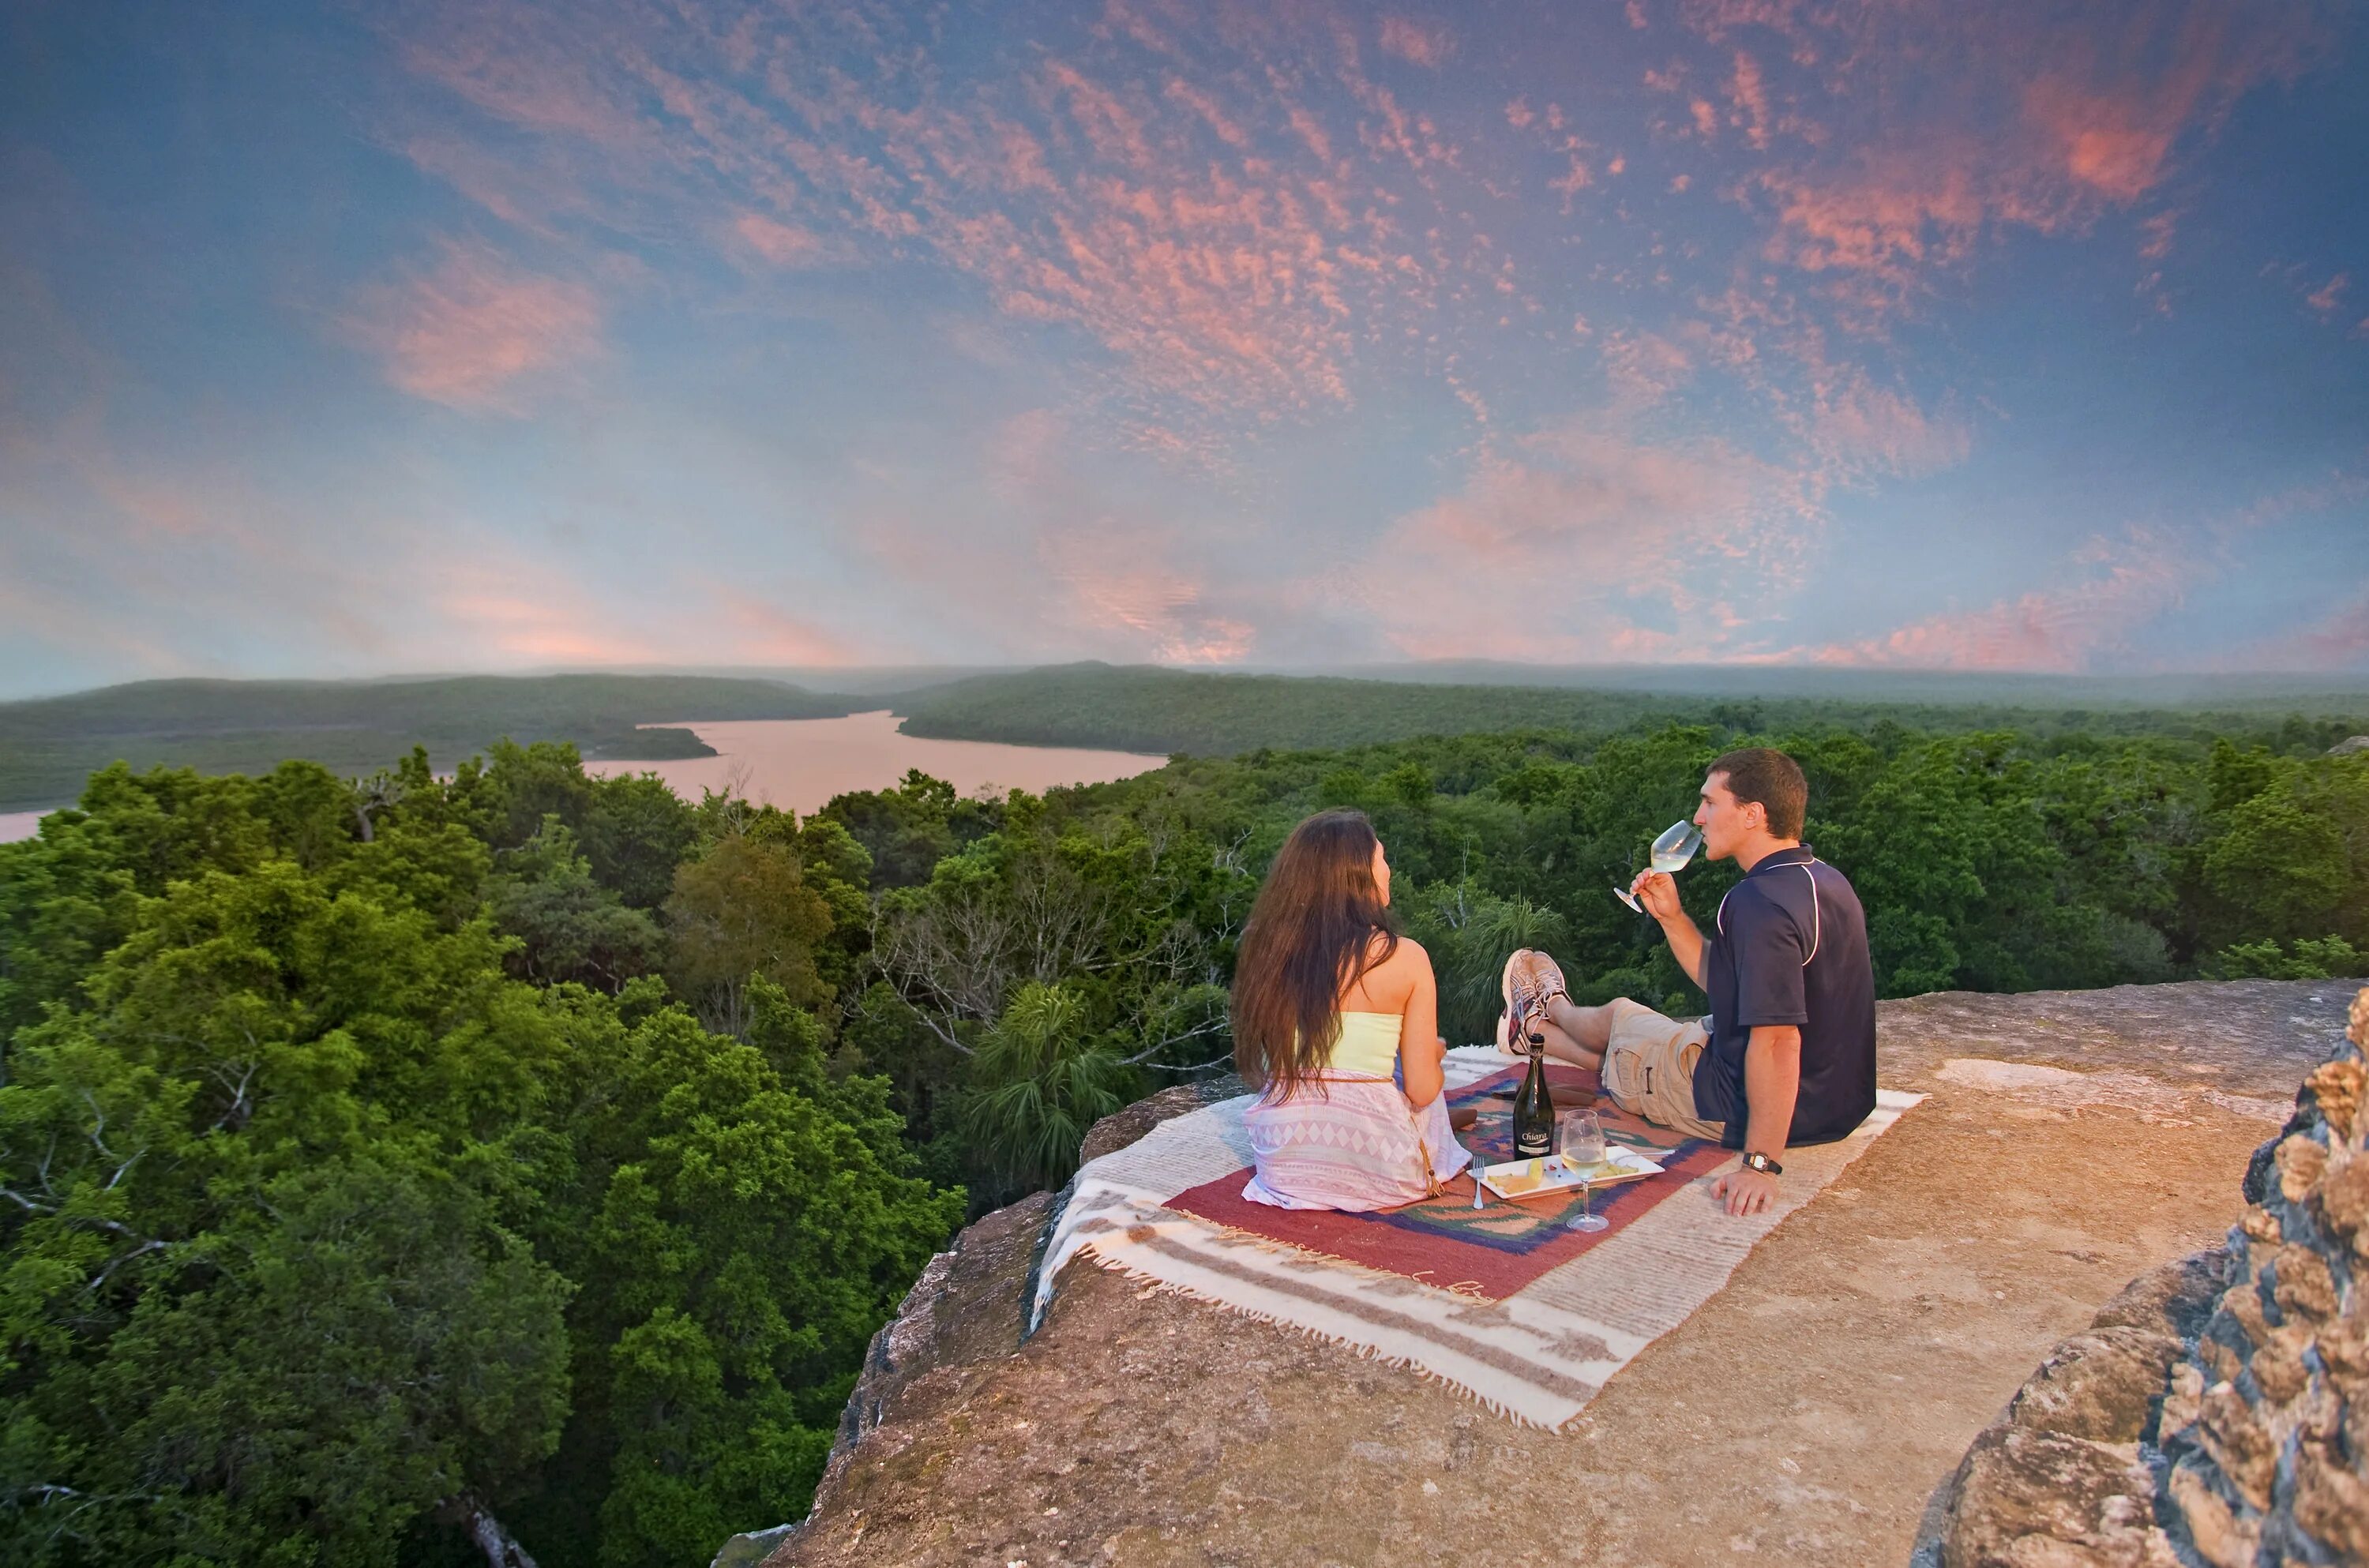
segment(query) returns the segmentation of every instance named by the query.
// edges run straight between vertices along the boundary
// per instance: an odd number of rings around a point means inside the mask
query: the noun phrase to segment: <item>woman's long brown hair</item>
[[[1314,815],[1298,825],[1278,853],[1251,912],[1240,944],[1231,998],[1231,1022],[1237,1066],[1246,1082],[1282,1100],[1326,1065],[1338,1033],[1342,998],[1365,973],[1394,953],[1398,940],[1371,870],[1378,837],[1364,812],[1341,808]]]

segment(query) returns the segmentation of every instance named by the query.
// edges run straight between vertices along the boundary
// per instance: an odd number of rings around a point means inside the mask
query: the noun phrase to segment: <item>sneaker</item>
[[[1518,949],[1507,958],[1501,978],[1501,990],[1509,1014],[1543,1013],[1549,998],[1569,995],[1559,967],[1549,956],[1537,950]]]
[[[1496,1048],[1505,1054],[1518,1058],[1527,1055],[1532,1047],[1527,1039],[1518,1045],[1515,1044],[1511,1025],[1515,1014],[1509,1012],[1500,1014],[1495,1025],[1494,1039]],[[1526,1033],[1528,1032],[1528,1021],[1533,1014],[1525,1013]]]
[[[1527,950],[1534,986],[1541,1009],[1547,1001],[1560,997],[1568,1001],[1568,992],[1562,971],[1550,956],[1540,950]]]
[[[1527,990],[1528,967],[1525,961],[1530,953],[1529,949],[1516,949],[1506,959],[1501,972],[1501,995],[1509,1013],[1515,1006],[1517,988]]]

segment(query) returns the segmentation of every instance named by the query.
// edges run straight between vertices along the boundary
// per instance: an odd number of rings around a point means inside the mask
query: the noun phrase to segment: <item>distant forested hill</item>
[[[1715,672],[1555,670],[1506,666],[1407,667],[1388,679],[1197,672],[1086,663],[1019,671],[991,671],[889,694],[861,670],[850,675],[864,694],[823,694],[781,680],[704,675],[578,675],[354,681],[167,681],[133,683],[55,699],[0,704],[0,811],[51,807],[77,796],[87,775],[110,762],[192,767],[207,774],[266,772],[284,759],[312,759],[343,773],[373,770],[420,744],[441,770],[507,738],[573,741],[589,760],[659,760],[712,754],[688,728],[635,728],[681,721],[824,717],[891,705],[914,736],[1207,756],[1379,745],[1413,738],[1523,730],[1599,736],[1675,723],[1703,724],[1728,734],[1833,725],[1863,730],[1883,721],[1922,731],[2014,730],[2038,740],[2072,734],[2200,741],[2223,737],[2300,756],[2369,729],[2369,692],[2325,680],[2113,681],[1736,670],[1725,689],[1711,683]],[[1446,681],[1441,674],[1467,670],[1496,679]]]
[[[1739,689],[1724,694],[1643,689],[1585,689],[1537,684],[1451,684],[1345,678],[1205,673],[1086,663],[968,679],[889,699],[916,736],[1226,757],[1261,749],[1292,750],[1380,744],[1416,737],[1528,729],[1604,734],[1642,724],[1700,723],[1737,731],[1838,725],[1861,729],[1883,720],[1918,729],[1953,732],[2009,727],[2028,735],[2155,736],[2186,740],[2235,736],[2292,751],[2318,750],[2369,727],[2369,688],[2346,695],[2325,686],[2283,694],[2268,686],[2214,690],[2212,706],[2101,700],[2116,689],[2101,682],[2049,684],[2039,677],[2003,683],[1935,676],[1918,684],[1870,687],[1881,696],[1780,694],[1739,671]],[[1911,691],[1928,693],[1923,701],[1898,700]],[[2134,682],[2132,692],[2172,691]]]
[[[267,773],[282,760],[305,758],[349,773],[381,768],[416,745],[426,747],[435,766],[444,769],[502,738],[572,740],[588,758],[657,760],[714,754],[686,728],[635,729],[670,721],[829,717],[877,704],[765,680],[675,676],[564,675],[529,678],[477,677],[380,681],[158,681],[126,684],[59,698],[0,704],[0,811],[50,807],[76,797],[89,773],[120,759],[141,770],[156,764],[193,767],[206,773]]]
[[[1436,660],[1383,665],[1350,666],[1290,672],[1413,684],[1538,687],[1699,697],[1727,701],[1791,699],[1855,704],[1990,707],[2036,713],[2077,709],[2208,710],[2226,713],[2298,712],[2321,717],[2357,714],[2369,700],[2369,673],[2202,672],[2109,675],[1870,668],[1833,665],[1539,665],[1475,660]]]

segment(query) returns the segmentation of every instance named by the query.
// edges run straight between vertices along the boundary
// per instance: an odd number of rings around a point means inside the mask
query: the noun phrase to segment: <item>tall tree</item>
[[[499,1497],[551,1448],[566,1405],[564,1282],[517,1237],[508,1219],[532,1207],[521,1132],[555,1068],[556,1042],[531,993],[501,977],[497,942],[481,925],[443,933],[427,915],[332,892],[292,863],[267,860],[242,876],[210,871],[147,903],[133,934],[89,976],[87,1011],[59,1011],[17,1036],[14,1080],[0,1091],[0,1242],[10,1262],[0,1288],[10,1482],[0,1533],[18,1561],[390,1565],[406,1522],[462,1494]]]
[[[750,986],[754,979],[770,982],[802,1005],[828,1000],[830,992],[816,968],[815,949],[830,931],[830,909],[818,893],[807,887],[795,849],[740,832],[715,841],[704,855],[678,868],[665,908],[669,940],[668,978],[710,1027],[735,1036],[745,1033],[751,1019]]]

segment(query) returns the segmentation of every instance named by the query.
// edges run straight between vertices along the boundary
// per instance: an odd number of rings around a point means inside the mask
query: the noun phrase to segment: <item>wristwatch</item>
[[[1745,1152],[1741,1160],[1744,1167],[1771,1176],[1781,1175],[1783,1167],[1779,1162],[1763,1154],[1757,1152]]]

